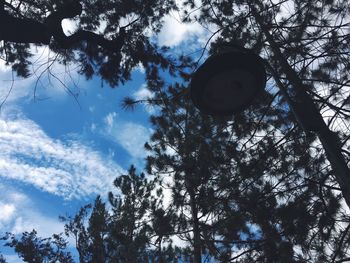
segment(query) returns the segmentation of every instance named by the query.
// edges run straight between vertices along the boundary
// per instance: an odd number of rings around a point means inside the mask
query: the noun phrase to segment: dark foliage
[[[187,87],[191,75],[187,72],[178,72],[174,64],[191,66],[191,59],[182,56],[176,63],[164,55],[165,49],[159,49],[143,32],[148,27],[157,32],[161,25],[161,18],[175,7],[173,1],[90,1],[84,2],[82,15],[78,17],[80,29],[95,31],[103,19],[107,22],[102,35],[113,38],[121,28],[120,19],[131,13],[135,14],[138,20],[126,28],[125,43],[122,47],[120,57],[97,45],[91,46],[81,43],[72,49],[62,49],[53,40],[49,46],[59,54],[61,63],[77,63],[82,66],[81,73],[91,78],[95,73],[113,85],[130,78],[130,71],[141,62],[146,70],[148,88],[155,94],[151,99],[143,101],[157,108],[157,113],[150,118],[154,131],[150,140],[145,146],[148,152],[146,171],[149,176],[138,174],[132,166],[127,175],[120,176],[114,181],[119,194],[109,194],[110,209],[97,197],[94,206],[84,206],[76,216],[66,218],[66,235],[74,237],[81,262],[175,262],[180,256],[184,261],[199,263],[205,257],[224,262],[333,262],[345,262],[349,257],[350,232],[349,215],[336,171],[330,167],[326,154],[317,136],[321,135],[306,104],[298,113],[308,127],[299,126],[287,103],[288,97],[297,103],[301,88],[312,100],[327,122],[326,126],[337,132],[340,139],[334,142],[341,148],[347,163],[349,159],[349,53],[349,9],[347,1],[184,1],[184,22],[198,22],[216,27],[217,38],[210,43],[210,53],[216,53],[224,43],[239,44],[251,49],[266,60],[269,78],[267,87],[247,110],[236,114],[231,118],[210,117],[199,113],[190,102]],[[20,240],[9,234],[10,244],[23,257],[48,257],[53,253],[47,240],[38,238],[33,232],[24,234]],[[28,74],[26,64],[30,55],[26,44],[6,44],[9,61],[24,76]],[[39,7],[31,1],[22,1],[29,7],[19,11],[27,17],[43,22],[46,12],[53,12],[59,3],[53,2]],[[181,82],[166,86],[159,73],[166,68],[182,77]],[[173,242],[175,238],[186,242],[182,248],[176,247]],[[125,106],[135,106],[137,102],[125,98]],[[10,8],[8,12],[18,15],[15,11]]]
[[[65,65],[73,64],[79,66],[79,73],[89,79],[94,75],[98,75],[112,87],[116,87],[119,83],[130,79],[130,73],[136,67],[142,64],[145,68],[154,67],[169,68],[173,73],[175,65],[173,60],[169,57],[152,41],[147,31],[156,33],[160,30],[162,19],[170,10],[177,9],[174,1],[160,1],[156,0],[144,1],[117,1],[113,0],[107,1],[100,1],[92,0],[79,2],[71,1],[6,1],[2,0],[3,6],[2,24],[7,25],[1,29],[0,38],[5,41],[0,50],[3,59],[22,77],[28,77],[31,73],[28,66],[32,63],[28,60],[33,52],[28,42],[38,46],[49,43],[49,48],[57,54],[55,61]],[[62,18],[74,18],[79,29],[71,35],[66,37],[61,27]],[[50,40],[40,41],[41,37],[46,32],[54,37]],[[29,38],[38,33],[39,41],[26,41],[25,37]],[[26,28],[34,23],[33,28]]]
[[[24,262],[34,263],[49,262],[55,262],[70,263],[74,262],[70,253],[65,251],[67,247],[67,243],[61,235],[54,234],[51,238],[41,238],[37,236],[37,232],[34,230],[30,232],[24,232],[19,240],[15,235],[8,233],[3,239],[9,241],[4,245],[9,247],[14,248],[15,251]]]

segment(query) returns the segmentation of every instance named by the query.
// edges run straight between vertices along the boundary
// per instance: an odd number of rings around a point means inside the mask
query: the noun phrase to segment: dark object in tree
[[[265,88],[266,80],[266,75],[262,59],[249,50],[242,47],[228,46],[224,46],[218,53],[213,55],[204,62],[199,68],[194,75],[191,82],[191,97],[194,104],[203,113],[222,116],[229,116],[238,111],[250,105],[258,92]]]
[[[7,13],[4,9],[4,1],[2,1],[0,21],[1,25],[0,30],[0,40],[3,40],[11,42],[22,43],[49,44],[52,36],[57,43],[59,47],[66,49],[71,47],[83,41],[87,41],[87,43],[93,43],[98,45],[109,51],[119,52],[123,42],[124,42],[125,30],[124,28],[120,29],[118,37],[113,40],[109,40],[98,34],[84,30],[79,30],[70,36],[66,36],[62,27],[62,20],[68,18],[73,18],[76,16],[81,15],[82,11],[82,5],[76,1],[69,1],[62,5],[55,11],[50,14],[42,23],[34,20],[35,19],[21,18],[15,17]]]

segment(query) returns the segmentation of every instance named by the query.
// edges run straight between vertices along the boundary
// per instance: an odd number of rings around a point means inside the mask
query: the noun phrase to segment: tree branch
[[[49,45],[52,36],[57,43],[59,47],[66,49],[71,48],[83,41],[86,41],[100,46],[109,51],[119,53],[120,50],[124,42],[125,34],[125,27],[120,28],[119,34],[115,39],[111,40],[107,39],[103,36],[90,31],[79,30],[70,36],[66,36],[62,27],[62,20],[68,18],[73,18],[80,15],[82,12],[82,5],[78,2],[72,1],[63,5],[53,12],[45,19],[43,23],[37,21],[33,19],[25,18],[17,18],[6,12],[2,6],[0,6],[1,11],[0,21],[1,25],[0,30],[0,40],[18,43],[32,43]],[[3,5],[3,0],[0,4]]]

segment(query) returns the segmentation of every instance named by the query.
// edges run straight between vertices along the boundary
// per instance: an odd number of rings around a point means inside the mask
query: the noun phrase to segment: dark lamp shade
[[[243,109],[248,106],[259,92],[265,88],[266,82],[266,75],[264,65],[262,59],[258,56],[250,52],[246,51],[235,50],[230,52],[221,53],[209,57],[198,69],[193,76],[190,85],[190,91],[192,100],[195,106],[203,113],[211,115],[224,116],[228,116]]]

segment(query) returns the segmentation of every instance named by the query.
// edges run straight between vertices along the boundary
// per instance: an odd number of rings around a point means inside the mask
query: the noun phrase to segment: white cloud
[[[111,128],[112,127],[114,123],[114,119],[117,117],[117,113],[116,112],[112,112],[108,114],[104,119],[104,121],[108,128]]]
[[[117,143],[123,147],[134,159],[141,159],[146,156],[146,152],[144,148],[144,144],[149,140],[151,133],[151,129],[149,129],[140,124],[132,122],[128,122],[117,120],[117,115],[112,112],[105,117],[106,127],[102,130],[102,134],[106,136],[111,140]]]
[[[136,70],[142,74],[143,74],[147,71],[146,70],[142,64],[143,63],[139,63],[136,68]]]
[[[5,60],[1,59],[0,60],[0,72],[5,72],[9,70],[10,70],[10,66],[7,66]]]
[[[1,210],[0,217],[0,226],[4,223],[5,223],[14,216],[15,208],[16,207],[12,204],[8,204],[1,202],[0,203],[0,212]]]
[[[0,103],[2,103],[5,99],[7,103],[10,102],[14,101],[20,98],[26,97],[32,92],[32,88],[29,87],[33,83],[32,79],[18,79],[15,75],[12,75],[12,72],[10,67],[4,65],[4,63],[0,63]]]
[[[198,37],[202,38],[202,36],[205,32],[204,28],[198,23],[192,23],[190,24],[186,23],[182,23],[172,15],[168,15],[164,20],[164,24],[162,29],[158,37],[158,44],[173,47],[185,42],[191,38],[195,38],[199,39]]]
[[[26,213],[19,213],[13,223],[12,228],[10,232],[14,234],[20,234],[26,231],[30,232],[34,229],[37,231],[39,236],[46,237],[53,235],[51,234],[56,234],[64,232],[64,223],[59,222],[58,218],[51,218],[44,215],[38,212],[31,212],[29,208],[25,208]]]
[[[97,127],[95,123],[92,123],[90,127],[91,132],[95,132]]]
[[[95,106],[91,106],[88,108],[91,113],[93,113],[95,111],[96,107]]]
[[[50,138],[37,124],[32,121],[20,116],[17,116],[0,119],[0,177],[8,178],[30,184],[42,190],[68,199],[73,198],[80,198],[95,194],[104,193],[112,187],[112,183],[115,176],[123,172],[121,168],[109,158],[102,155],[88,146],[84,145],[78,141],[73,141],[65,142]]]
[[[146,84],[143,84],[139,90],[134,93],[134,95],[135,99],[140,100],[151,98],[155,97],[154,96],[154,94],[148,89]]]
[[[179,10],[177,11],[171,11],[169,15],[165,16],[160,34],[157,35],[158,44],[168,46],[173,48],[182,44],[186,43],[186,50],[192,50],[204,47],[204,45],[212,35],[217,29],[216,25],[210,24],[206,24],[200,23],[196,21],[196,17],[200,15],[201,9],[199,8],[203,3],[199,0],[194,0],[194,7],[192,8],[184,4],[187,1],[181,0],[175,0],[177,6]],[[187,23],[183,22],[184,18],[188,18],[193,21]],[[192,43],[187,43],[190,41]],[[212,40],[216,38],[214,37]]]
[[[146,84],[143,84],[138,91],[136,91],[133,95],[133,97],[137,100],[145,100],[154,98],[154,94],[148,89]],[[155,112],[155,107],[147,103],[143,103],[143,105],[145,109],[148,113],[149,114],[154,114]]]
[[[0,203],[0,231],[6,232],[10,232],[14,234],[20,234],[25,231],[31,231],[35,229],[40,237],[48,237],[55,233],[62,233],[64,230],[64,223],[60,222],[56,216],[50,217],[39,211],[40,207],[36,207],[36,205],[30,198],[30,197],[8,185],[0,184],[0,198],[4,201]]]
[[[145,157],[144,143],[149,140],[150,134],[150,130],[143,126],[142,125],[130,122],[121,124],[118,129],[114,129],[114,133],[116,137],[117,142],[125,148],[131,156],[142,158]]]

